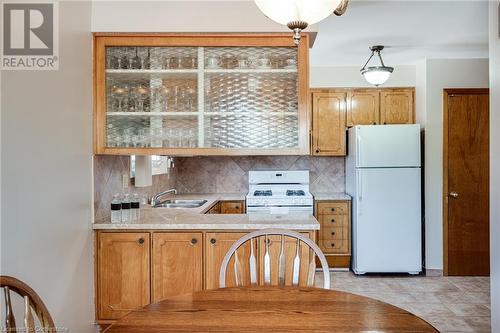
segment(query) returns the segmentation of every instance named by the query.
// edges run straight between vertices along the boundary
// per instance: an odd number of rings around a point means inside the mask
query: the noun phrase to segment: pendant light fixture
[[[361,73],[369,83],[378,86],[386,82],[389,78],[391,73],[393,72],[394,68],[392,67],[385,66],[380,53],[385,47],[377,44],[376,46],[371,46],[370,49],[373,52],[361,70],[360,69]],[[374,57],[375,53],[376,53],[380,61],[381,65],[377,66],[366,67],[372,58]]]
[[[294,43],[298,46],[301,31],[311,24],[314,24],[324,19],[334,13],[338,16],[342,15],[345,11],[349,0],[266,0],[255,0],[256,5],[267,17],[278,23],[285,25],[294,32]]]

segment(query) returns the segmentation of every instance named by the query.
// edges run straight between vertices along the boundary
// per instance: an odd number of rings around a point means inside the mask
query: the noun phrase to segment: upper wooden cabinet
[[[304,35],[297,48],[288,34],[199,34],[195,35],[163,34],[107,34],[97,33],[94,37],[94,108],[94,149],[96,154],[181,155],[298,155],[309,153],[308,91],[308,36]]]
[[[349,89],[347,96],[347,125],[348,127],[356,125],[370,125],[379,123],[379,105],[380,95],[378,90],[370,89]]]
[[[98,314],[99,318],[108,320],[119,319],[132,310],[142,307],[150,303],[150,237],[149,233],[99,233],[97,241],[98,245],[98,251],[97,256],[98,261],[97,268]]]
[[[317,91],[313,91],[312,96],[312,155],[342,156],[346,154],[346,119],[345,110],[346,92],[336,91],[332,90],[331,92]]]
[[[414,107],[414,89],[382,89],[380,92],[380,124],[411,124],[415,122]]]

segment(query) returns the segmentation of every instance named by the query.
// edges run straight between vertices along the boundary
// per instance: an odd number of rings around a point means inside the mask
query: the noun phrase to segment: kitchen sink
[[[163,202],[154,206],[153,208],[197,208],[201,206],[207,202],[207,200],[200,200],[192,199],[194,200],[184,199],[171,199]]]

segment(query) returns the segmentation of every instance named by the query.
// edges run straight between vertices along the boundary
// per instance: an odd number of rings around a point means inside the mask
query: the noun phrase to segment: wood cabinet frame
[[[94,84],[93,145],[95,154],[124,155],[272,155],[309,155],[309,125],[310,121],[309,110],[309,38],[308,34],[302,34],[298,50],[297,74],[298,78],[298,148],[276,148],[272,149],[244,148],[119,148],[106,147],[106,105],[105,46],[148,46],[152,47],[169,46],[188,46],[227,47],[233,46],[252,47],[294,47],[293,39],[289,33],[205,34],[140,33],[93,33],[93,78]]]
[[[201,233],[203,238],[199,241],[202,248],[202,253],[203,289],[207,289],[206,280],[207,271],[206,260],[206,250],[205,248],[210,241],[207,237],[210,234],[217,234],[221,233],[226,234],[238,233],[245,234],[254,230],[220,230],[216,229],[212,230],[198,230],[194,229],[178,230],[143,230],[145,229],[115,230],[111,229],[109,230],[96,230],[94,234],[94,280],[95,286],[94,290],[95,294],[95,322],[99,325],[108,325],[113,323],[117,320],[111,319],[102,319],[99,312],[101,291],[99,271],[99,259],[100,255],[99,246],[99,235],[107,233],[117,234],[120,233],[129,234],[131,233],[136,234],[141,233],[148,234],[149,248],[149,268],[153,267],[154,263],[153,246],[154,234],[157,233]],[[151,301],[153,300],[153,276],[151,268],[148,274],[150,274],[149,293]],[[307,233],[312,241],[316,241],[316,230],[300,230],[299,233]]]

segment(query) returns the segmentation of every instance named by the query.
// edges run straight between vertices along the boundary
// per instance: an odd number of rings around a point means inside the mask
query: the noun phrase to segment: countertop
[[[321,201],[324,200],[346,200],[350,201],[351,200],[351,196],[350,196],[344,192],[318,192],[316,193],[312,193],[315,200]]]
[[[318,222],[313,216],[306,214],[289,214],[285,215],[267,214],[205,214],[217,201],[244,200],[246,195],[241,193],[226,193],[224,194],[187,194],[176,195],[171,198],[178,199],[202,199],[208,202],[198,208],[183,209],[173,208],[141,208],[141,217],[139,222],[131,223],[112,223],[108,220],[102,221],[96,221],[93,225],[93,230],[116,230],[139,229],[144,230],[148,229],[155,230],[257,230],[267,228],[280,228],[296,230],[319,230],[320,226]]]

